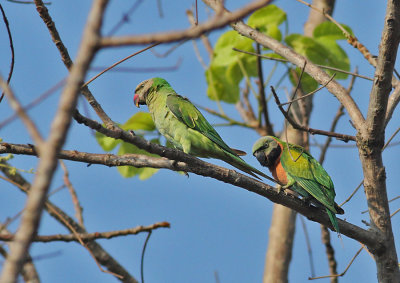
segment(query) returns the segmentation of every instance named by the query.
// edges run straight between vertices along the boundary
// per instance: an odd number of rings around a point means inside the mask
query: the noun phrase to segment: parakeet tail
[[[224,161],[237,168],[260,180],[260,178],[255,174],[257,174],[267,179],[271,179],[272,178],[268,176],[255,168],[248,164],[243,160],[240,157],[227,153],[223,159]]]
[[[335,203],[334,206],[337,212],[337,214],[344,214],[345,213],[344,210]]]
[[[340,235],[338,224],[336,217],[334,213],[328,209],[326,209],[326,211],[330,220],[330,221],[332,224],[336,232]]]

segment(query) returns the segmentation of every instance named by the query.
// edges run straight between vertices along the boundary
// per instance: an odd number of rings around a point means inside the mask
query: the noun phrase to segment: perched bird
[[[344,214],[343,209],[338,206],[334,201],[335,195],[334,185],[330,177],[318,161],[313,158],[305,149],[300,146],[284,142],[276,137],[270,136],[264,136],[256,141],[252,150],[253,154],[262,166],[268,167],[275,179],[285,186],[282,188],[290,188],[306,199],[304,200],[309,200],[318,206],[325,207],[330,220],[337,233],[339,233],[338,223],[335,214]]]
[[[166,80],[161,78],[153,78],[141,82],[136,88],[134,98],[134,102],[137,107],[146,104],[157,128],[161,134],[177,148],[184,151],[185,153],[199,157],[220,159],[245,172],[257,178],[258,178],[254,173],[267,178],[269,177],[245,162],[239,155],[245,155],[245,152],[230,148],[204,117],[201,113],[188,99],[178,95]]]

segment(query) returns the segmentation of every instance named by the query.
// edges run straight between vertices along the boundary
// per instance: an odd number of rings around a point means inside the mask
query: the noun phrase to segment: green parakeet
[[[233,149],[228,146],[195,106],[187,99],[177,94],[167,81],[161,78],[152,78],[142,82],[136,87],[134,98],[134,102],[137,107],[146,104],[157,128],[161,134],[177,148],[184,151],[185,153],[199,157],[220,159],[245,172],[257,178],[258,178],[254,173],[262,176],[268,178],[265,174],[246,163],[239,155],[245,155],[245,152]]]
[[[305,198],[310,200],[318,206],[324,207],[335,230],[339,233],[339,228],[335,214],[342,214],[345,212],[334,202],[335,194],[334,185],[330,177],[318,161],[313,158],[305,149],[300,146],[284,142],[276,137],[270,136],[266,136],[257,140],[253,146],[252,152],[262,166],[268,167],[274,178],[284,185],[284,188],[292,187],[290,188]]]

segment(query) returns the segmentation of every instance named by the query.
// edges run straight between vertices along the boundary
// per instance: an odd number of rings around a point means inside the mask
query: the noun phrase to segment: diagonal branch
[[[81,84],[97,49],[100,38],[100,29],[107,0],[98,0],[93,3],[82,38],[82,42],[78,52],[76,62],[72,67],[67,83],[61,96],[59,106],[52,124],[48,140],[40,147],[47,150],[40,150],[41,155],[36,174],[22,217],[20,225],[15,235],[15,239],[10,245],[10,253],[4,264],[0,280],[2,282],[16,282],[19,273],[26,258],[31,242],[37,231],[39,224],[43,207],[46,199],[46,195],[52,178],[57,165],[57,154],[64,143],[71,121],[72,113],[75,108]]]
[[[242,35],[254,40],[264,46],[269,48],[276,53],[282,56],[300,68],[304,67],[304,62],[307,62],[305,72],[315,79],[319,84],[323,85],[330,79],[329,75],[303,56],[300,55],[290,48],[278,41],[252,28],[240,21],[231,24],[230,26]],[[346,89],[336,81],[331,81],[327,86],[328,91],[332,93],[344,106],[357,130],[361,130],[364,123],[364,118],[360,110],[355,102],[348,93]],[[202,0],[205,4],[216,10],[219,6],[218,1],[212,0]],[[228,14],[231,13],[225,10],[222,14]]]
[[[342,134],[321,130],[311,128],[307,126],[300,125],[293,120],[290,116],[283,108],[278,96],[275,91],[275,90],[271,85],[271,89],[279,109],[286,119],[292,126],[293,128],[313,134],[324,135],[330,137],[334,137],[338,139],[342,140],[346,142],[350,140],[356,141],[356,137],[354,136]]]
[[[129,273],[126,269],[122,266],[95,241],[89,241],[86,246],[99,263],[106,267],[109,271],[115,274],[123,275],[123,282],[128,283],[138,283]],[[57,221],[62,225],[66,227],[70,232],[77,232],[83,234],[87,233],[84,227],[81,226],[71,217],[58,207],[53,204],[49,201],[46,201],[44,209]],[[27,194],[30,190],[31,185],[18,173],[13,172],[10,165],[5,167],[0,167],[0,171],[1,171],[9,178],[11,182],[15,184],[18,189]],[[8,165],[2,161],[1,163]]]
[[[138,45],[156,43],[166,43],[178,41],[185,39],[190,39],[197,38],[206,33],[223,27],[229,24],[237,21],[258,9],[272,2],[272,0],[259,0],[251,3],[231,13],[223,13],[208,21],[185,30],[152,34],[148,34],[136,36],[106,37],[101,40],[101,47],[111,47],[131,45]]]
[[[68,51],[64,44],[52,19],[44,3],[40,0],[35,0],[36,8],[40,16],[46,25],[53,41],[59,51],[62,60],[67,69],[70,70],[72,66],[73,62],[69,55]],[[107,127],[113,127],[114,125],[111,120],[102,108],[90,91],[88,87],[84,87],[80,90],[85,97],[88,102],[92,107],[103,122]]]

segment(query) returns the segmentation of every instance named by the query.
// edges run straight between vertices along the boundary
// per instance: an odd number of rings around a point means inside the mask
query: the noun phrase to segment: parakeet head
[[[270,167],[274,165],[279,157],[280,157],[282,151],[281,147],[279,143],[274,137],[270,136],[264,136],[257,140],[254,144],[252,150],[253,154],[257,159],[261,165],[266,167]]]
[[[134,100],[134,104],[137,106],[146,104],[147,97],[149,93],[156,91],[158,91],[160,88],[165,86],[170,87],[169,83],[164,79],[160,78],[152,78],[147,80],[143,81],[139,84],[138,85],[135,90]]]

